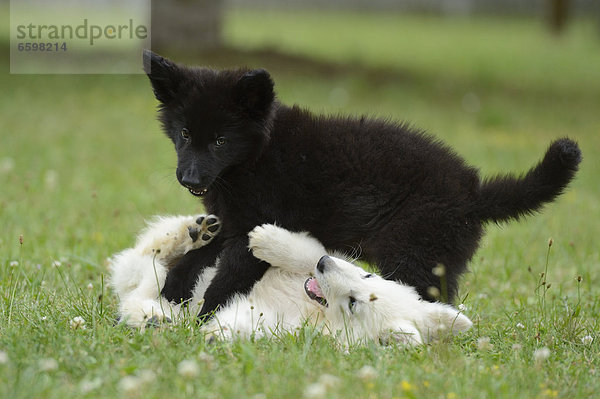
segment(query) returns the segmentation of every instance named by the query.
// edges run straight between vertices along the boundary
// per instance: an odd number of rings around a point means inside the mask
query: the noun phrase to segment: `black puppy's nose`
[[[187,187],[195,188],[196,187],[200,186],[200,184],[199,180],[188,175],[184,175],[181,180],[181,184]]]
[[[198,172],[194,169],[187,169],[183,171],[178,170],[177,173],[180,183],[184,186],[190,188],[200,188],[201,184],[201,180]]]
[[[317,270],[321,273],[324,273],[325,269],[326,269],[328,264],[331,262],[331,258],[329,256],[325,255],[323,256],[322,256],[318,262],[317,266]]]

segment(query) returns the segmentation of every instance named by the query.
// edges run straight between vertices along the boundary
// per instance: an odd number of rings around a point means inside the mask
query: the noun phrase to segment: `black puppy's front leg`
[[[236,293],[248,293],[259,279],[260,280],[270,265],[254,257],[248,248],[248,236],[228,240],[223,250],[220,255],[218,271],[204,294],[204,304],[198,316],[201,318],[208,316],[217,309],[217,307],[225,305],[228,300]]]
[[[161,293],[167,300],[180,303],[191,298],[196,283],[199,276],[204,268],[213,266],[216,260],[223,248],[224,239],[217,235],[208,245],[186,253],[168,273]]]

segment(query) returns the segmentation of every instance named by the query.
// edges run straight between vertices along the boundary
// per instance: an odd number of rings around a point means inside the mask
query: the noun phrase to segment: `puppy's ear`
[[[473,324],[469,318],[461,312],[449,305],[437,303],[422,302],[426,307],[426,313],[421,325],[417,326],[421,332],[426,342],[441,337],[445,334],[456,334],[470,329]]]
[[[151,82],[156,99],[165,105],[174,99],[182,77],[182,72],[179,66],[167,59],[149,50],[143,50],[143,67]]]
[[[274,84],[268,72],[263,69],[255,69],[244,74],[238,81],[235,86],[234,91],[235,100],[240,107],[251,115],[256,116],[264,116],[269,110],[271,105],[274,100]]]

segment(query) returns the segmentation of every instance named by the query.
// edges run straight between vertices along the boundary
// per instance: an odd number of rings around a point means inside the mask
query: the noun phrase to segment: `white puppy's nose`
[[[329,256],[325,255],[323,256],[322,256],[318,262],[317,266],[317,270],[321,273],[324,273],[325,270],[333,261]]]

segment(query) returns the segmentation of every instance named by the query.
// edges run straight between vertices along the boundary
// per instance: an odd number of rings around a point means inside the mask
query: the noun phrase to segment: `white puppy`
[[[387,342],[396,341],[412,345],[430,341],[444,334],[468,330],[472,324],[468,318],[449,305],[423,301],[412,287],[384,279],[340,258],[328,255],[322,244],[306,233],[294,233],[272,225],[263,225],[255,228],[249,235],[249,246],[256,257],[273,265],[248,294],[235,296],[210,319],[202,328],[209,336],[224,339],[256,337],[292,332],[305,325],[314,326],[324,333],[333,335],[344,345],[373,341]],[[119,312],[122,320],[130,325],[144,327],[146,322],[167,319],[177,322],[185,308],[180,305],[169,303],[160,296],[169,265],[188,251],[206,245],[218,231],[218,222],[214,216],[161,218],[151,225],[139,239],[135,247],[117,254],[111,261],[111,284],[120,298]],[[218,260],[216,265],[206,268],[198,279],[192,300],[187,305],[188,312],[197,314],[204,292],[218,265]]]

